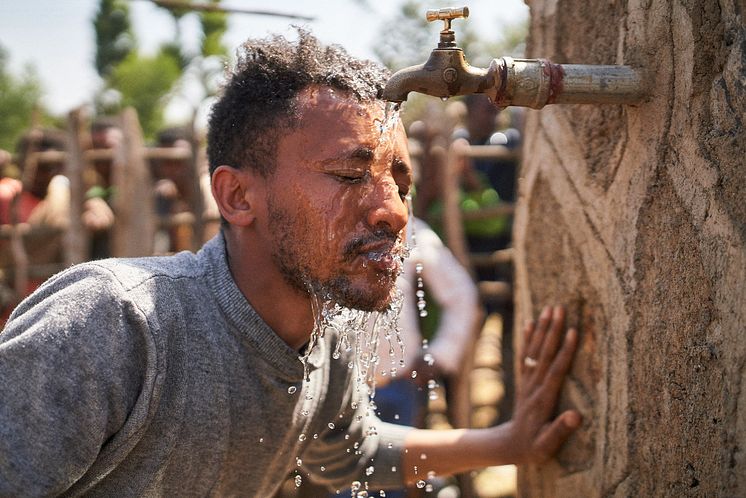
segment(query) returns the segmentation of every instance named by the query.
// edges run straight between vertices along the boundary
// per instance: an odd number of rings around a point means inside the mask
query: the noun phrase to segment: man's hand
[[[567,438],[573,432],[580,426],[582,419],[577,411],[569,410],[552,419],[562,384],[571,364],[577,344],[577,330],[571,329],[564,335],[565,310],[561,307],[545,307],[536,324],[533,320],[527,321],[524,330],[524,344],[520,360],[520,375],[513,419],[507,424],[514,444],[516,463],[540,463],[550,458]]]
[[[564,335],[565,311],[560,307],[546,307],[537,322],[529,321],[524,328],[525,338],[521,358],[520,376],[513,419],[505,424],[485,429],[415,430],[410,432],[405,442],[407,450],[402,458],[406,482],[414,483],[430,470],[442,476],[493,465],[541,463],[550,458],[573,431],[579,427],[582,421],[579,413],[571,409],[552,419],[563,381],[570,367],[577,344],[577,330],[571,329]],[[422,454],[426,456],[427,463],[423,464]]]

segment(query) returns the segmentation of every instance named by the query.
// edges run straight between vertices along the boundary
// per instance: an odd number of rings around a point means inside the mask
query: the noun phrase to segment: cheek
[[[352,188],[348,187],[339,189],[330,197],[327,205],[328,215],[324,218],[328,221],[326,229],[326,240],[336,245],[336,254],[342,254],[344,244],[368,232],[367,225],[367,205],[371,196],[376,195],[376,185],[369,183],[356,185]]]

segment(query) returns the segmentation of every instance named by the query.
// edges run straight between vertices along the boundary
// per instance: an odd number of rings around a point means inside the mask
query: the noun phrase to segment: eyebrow
[[[348,156],[349,158],[362,160],[365,161],[372,161],[375,156],[373,149],[367,146],[360,146],[353,150]]]
[[[343,161],[356,160],[367,162],[373,161],[375,154],[373,148],[366,146],[359,146],[352,150],[343,151],[338,155],[327,159],[323,161],[323,164],[328,165],[332,165]]]
[[[412,172],[411,168],[404,160],[399,157],[394,157],[392,164],[392,168],[395,173],[399,173],[404,174],[411,176]]]

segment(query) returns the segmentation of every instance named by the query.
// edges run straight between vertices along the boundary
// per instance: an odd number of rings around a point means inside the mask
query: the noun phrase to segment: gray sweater
[[[228,268],[223,238],[219,234],[197,254],[183,253],[170,257],[102,261],[76,266],[51,279],[17,308],[0,338],[0,496],[207,496],[270,497],[291,471],[341,490],[357,479],[381,487],[401,484],[400,460],[407,429],[362,414],[364,402],[354,411],[349,400],[356,395],[347,358],[331,359],[337,337],[328,332],[310,356],[310,383],[302,383],[303,367],[296,352],[286,345],[258,316],[237,287]],[[378,437],[363,437],[374,424]]]

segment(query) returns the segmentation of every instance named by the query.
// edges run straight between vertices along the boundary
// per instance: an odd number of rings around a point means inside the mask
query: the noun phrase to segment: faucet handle
[[[460,8],[447,8],[426,10],[426,18],[428,22],[440,20],[444,20],[444,28],[441,32],[451,31],[451,20],[458,18],[465,18],[469,16],[469,8],[465,6]]]

